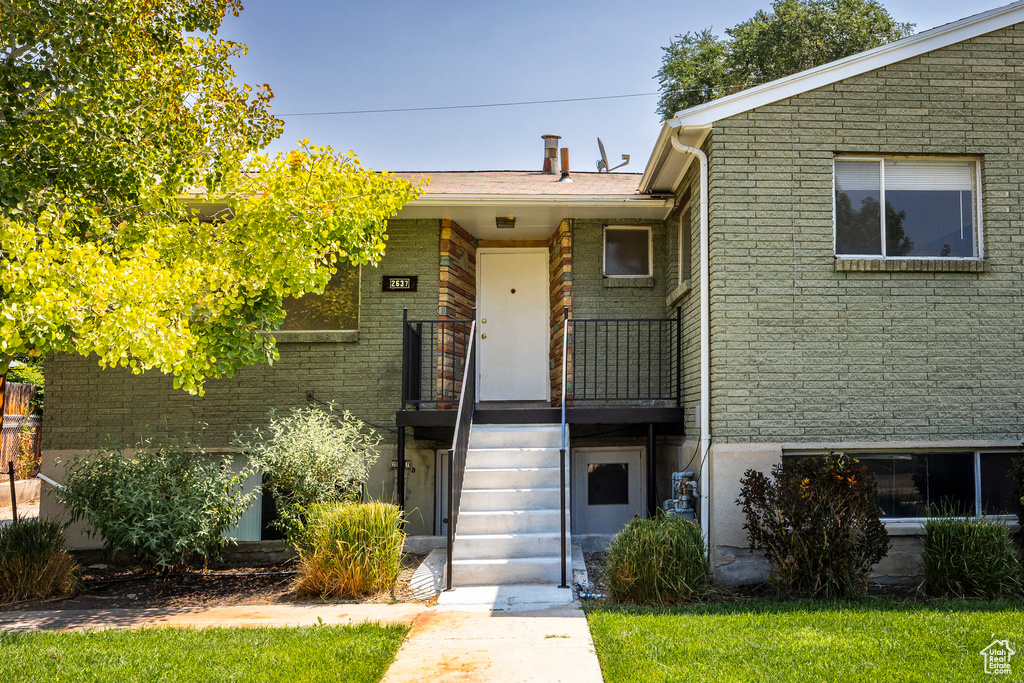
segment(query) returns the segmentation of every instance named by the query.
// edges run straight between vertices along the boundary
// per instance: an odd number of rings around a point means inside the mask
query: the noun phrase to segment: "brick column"
[[[567,305],[572,312],[572,222],[565,218],[548,240],[549,255],[550,291],[551,310],[550,315],[551,338],[550,369],[553,407],[560,407],[561,395],[561,375],[564,310]],[[572,376],[571,353],[572,335],[569,339],[570,362],[567,371],[567,400],[572,398]]]
[[[444,320],[462,320],[469,319],[476,304],[476,266],[477,240],[454,221],[445,219],[441,221],[438,318]],[[439,330],[438,344],[437,389],[439,398],[443,397],[442,388],[455,386],[457,392],[461,392],[461,371],[467,343],[468,326],[451,326],[444,326],[445,333],[443,340]],[[439,404],[440,409],[455,408],[455,405]]]

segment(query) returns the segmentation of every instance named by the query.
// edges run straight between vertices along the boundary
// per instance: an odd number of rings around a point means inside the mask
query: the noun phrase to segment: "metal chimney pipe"
[[[568,148],[560,148],[561,164],[561,176],[560,181],[571,182],[569,166],[569,152]]]
[[[545,174],[558,174],[558,141],[561,136],[550,134],[541,136],[544,141],[544,160],[542,170]]]

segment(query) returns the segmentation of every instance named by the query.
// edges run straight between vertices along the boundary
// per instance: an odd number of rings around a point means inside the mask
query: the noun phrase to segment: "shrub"
[[[1024,530],[1024,457],[1016,457],[1011,460],[1010,473],[1011,480],[1013,481],[1013,494],[1019,525],[1022,530]]]
[[[401,557],[405,536],[401,509],[392,504],[373,502],[364,504],[354,503],[330,503],[316,504],[309,508],[301,540],[298,544],[300,576],[296,588],[300,593],[339,598],[355,597],[383,592],[393,587],[401,568]]]
[[[743,507],[751,548],[764,550],[775,582],[785,591],[801,596],[821,598],[855,598],[865,595],[870,568],[885,556],[889,547],[889,538],[881,521],[875,481],[857,461],[842,455],[827,454],[819,457],[785,459],[772,469],[771,478],[755,470],[745,471],[739,502]]]
[[[29,599],[40,599],[64,596],[73,593],[78,583],[78,564],[68,552],[65,543],[63,527],[52,521],[35,519],[20,522],[0,528],[0,600],[7,602]]]
[[[983,517],[962,518],[945,516],[928,519],[925,525],[924,548],[924,589],[930,596],[939,597],[994,599],[1004,595],[1018,594],[1021,589],[1021,570],[1009,528],[1004,524],[992,519]]]
[[[255,429],[248,439],[236,439],[237,445],[248,454],[251,463],[267,476],[267,484],[280,516],[277,525],[294,546],[302,532],[302,521],[306,510],[313,505],[331,502],[356,501],[361,499],[362,487],[378,454],[375,448],[381,439],[349,412],[336,413],[331,406],[327,411],[316,408],[294,409],[287,415],[279,418],[272,410],[269,426],[264,430]]]
[[[660,516],[652,519],[634,518],[615,538],[609,550],[605,577],[612,597],[618,601],[645,604],[672,605],[694,600],[706,591],[710,584],[710,571],[706,555],[706,548],[699,525],[677,516]]]
[[[69,509],[73,522],[84,518],[91,526],[89,535],[102,534],[106,549],[113,558],[126,557],[167,571],[174,568],[187,568],[193,560],[202,559],[204,563],[219,556],[220,549],[232,540],[222,536],[222,532],[237,521],[255,499],[255,493],[243,493],[243,483],[252,470],[233,471],[231,454],[212,455],[200,448],[181,445],[154,446],[145,441],[129,456],[119,449],[102,452],[93,458],[85,457],[72,460],[66,468],[65,487],[57,491],[58,499]]]

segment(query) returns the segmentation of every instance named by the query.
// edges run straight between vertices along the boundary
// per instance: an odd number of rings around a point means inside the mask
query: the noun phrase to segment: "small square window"
[[[607,226],[604,231],[604,276],[609,277],[648,277],[652,275],[651,231],[649,226]]]
[[[322,294],[308,293],[301,297],[291,297],[284,300],[286,318],[279,330],[286,331],[341,331],[358,329],[360,282],[360,268],[346,262],[337,264],[337,271],[332,277]]]

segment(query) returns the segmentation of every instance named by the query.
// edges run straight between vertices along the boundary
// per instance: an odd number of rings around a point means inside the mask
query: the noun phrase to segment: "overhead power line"
[[[276,114],[279,117],[320,116],[412,112],[465,109],[488,108],[531,105],[562,103],[642,97],[658,95],[658,92],[648,92],[630,94],[603,96],[526,101],[495,103],[422,107],[331,111]]]

